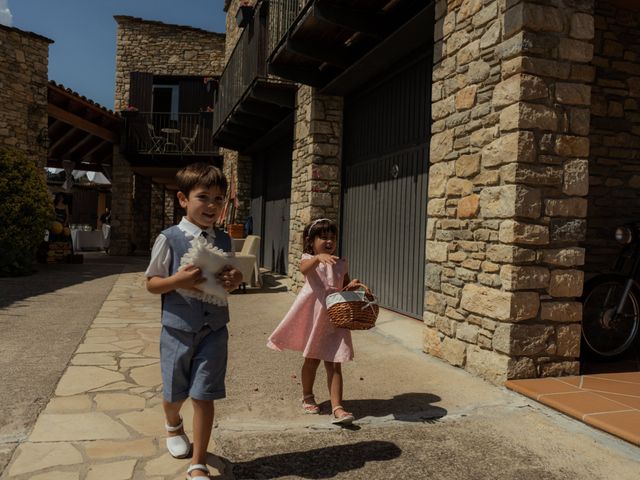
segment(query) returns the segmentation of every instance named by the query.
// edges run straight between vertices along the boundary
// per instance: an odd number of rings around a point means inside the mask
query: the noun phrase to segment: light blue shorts
[[[176,402],[184,400],[188,397],[198,400],[216,400],[226,397],[225,382],[227,359],[228,330],[225,326],[214,331],[207,326],[195,333],[163,326],[160,337],[160,360],[163,385],[163,395],[165,400],[169,402]]]

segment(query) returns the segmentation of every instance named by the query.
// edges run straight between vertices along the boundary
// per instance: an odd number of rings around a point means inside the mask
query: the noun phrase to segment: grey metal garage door
[[[261,256],[261,265],[271,271],[283,274],[287,274],[290,209],[292,140],[290,136],[278,142],[265,150],[263,154],[255,157],[252,186],[252,202],[251,207],[254,226],[254,233],[262,236]]]
[[[344,167],[343,188],[342,237],[341,248],[344,256],[349,259],[351,276],[359,278],[369,285],[378,296],[381,306],[421,319],[423,314],[428,165],[430,124],[431,56],[426,55],[401,62],[402,67],[360,92],[345,99]]]

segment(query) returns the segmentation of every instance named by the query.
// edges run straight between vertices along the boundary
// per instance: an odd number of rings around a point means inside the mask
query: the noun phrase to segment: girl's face
[[[322,253],[333,255],[337,248],[336,235],[332,233],[328,232],[329,233],[322,233],[314,238],[313,243],[313,250],[315,255]]]

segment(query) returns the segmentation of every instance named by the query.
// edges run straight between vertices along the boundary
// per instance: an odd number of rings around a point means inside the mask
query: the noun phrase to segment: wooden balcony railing
[[[127,152],[148,155],[178,155],[182,156],[213,155],[218,155],[218,147],[214,145],[212,138],[212,112],[190,113],[165,113],[133,112],[120,112],[125,120],[125,147]]]
[[[266,36],[267,32],[265,14],[266,6],[264,2],[259,2],[255,7],[255,13],[251,22],[244,28],[220,78],[214,110],[213,119],[213,132],[215,133],[225,121],[237,103],[247,91],[257,77],[266,77]]]
[[[269,28],[268,51],[267,55],[269,58],[285,36],[302,10],[303,6],[312,1],[310,0],[269,0]]]

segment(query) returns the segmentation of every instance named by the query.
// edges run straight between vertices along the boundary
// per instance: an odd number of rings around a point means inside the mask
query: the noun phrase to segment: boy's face
[[[181,191],[177,194],[180,204],[186,211],[186,218],[192,223],[203,229],[211,228],[217,220],[222,207],[224,203],[225,195],[221,188],[217,186],[210,187],[210,188],[198,186],[191,190],[187,198]]]

